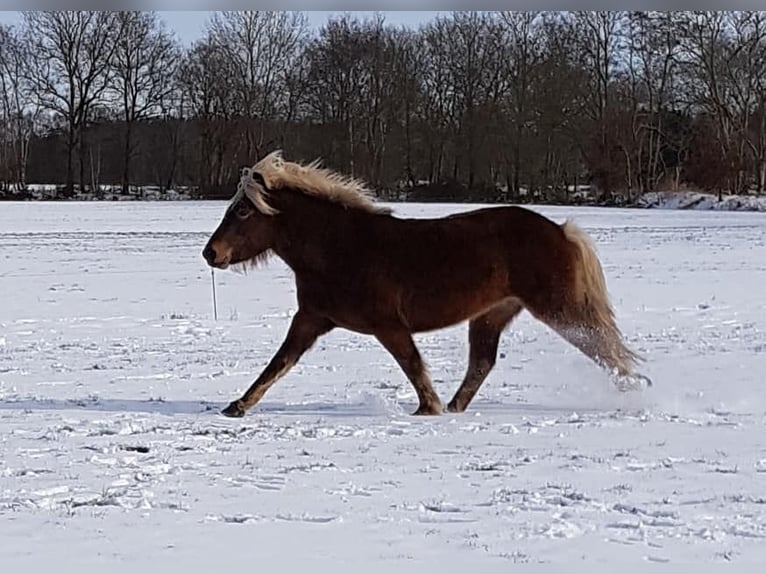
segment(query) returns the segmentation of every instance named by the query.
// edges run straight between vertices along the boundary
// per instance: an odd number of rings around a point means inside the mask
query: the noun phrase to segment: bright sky
[[[211,11],[158,11],[158,13],[170,28],[174,30],[179,38],[183,43],[188,44],[199,38],[202,34],[205,24],[212,13]],[[436,17],[439,11],[379,11],[385,15],[386,22],[397,25],[406,25],[416,27],[420,24],[431,20]],[[313,27],[318,27],[325,23],[330,15],[342,14],[342,12],[322,11],[306,11],[310,23]],[[21,22],[21,13],[17,11],[0,11],[0,22],[7,24],[17,24]],[[374,12],[350,11],[349,14],[373,16]]]

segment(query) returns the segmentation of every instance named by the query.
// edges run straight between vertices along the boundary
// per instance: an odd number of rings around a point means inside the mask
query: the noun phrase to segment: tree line
[[[241,168],[277,147],[289,158],[310,160],[321,157],[327,165],[362,178],[389,197],[409,190],[423,198],[566,201],[580,185],[590,185],[602,200],[633,201],[645,191],[694,187],[726,193],[763,192],[766,185],[766,11],[696,11],[452,12],[416,27],[392,26],[381,17],[338,16],[313,31],[301,12],[227,11],[213,13],[200,40],[184,48],[155,12],[27,11],[18,27],[0,25],[0,193],[21,193],[32,183],[58,184],[63,196],[116,184],[127,194],[136,186],[191,187],[203,196],[230,196]]]

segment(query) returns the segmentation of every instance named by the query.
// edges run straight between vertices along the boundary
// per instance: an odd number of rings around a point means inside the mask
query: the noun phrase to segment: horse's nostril
[[[202,254],[205,259],[208,263],[212,263],[214,262],[216,258],[216,254],[215,249],[208,245],[204,249]]]

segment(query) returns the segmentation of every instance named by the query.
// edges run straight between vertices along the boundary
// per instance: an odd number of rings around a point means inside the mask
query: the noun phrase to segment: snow
[[[219,321],[213,321],[210,272],[199,253],[223,212],[223,202],[113,202],[5,203],[0,211],[0,541],[2,570],[55,568],[60,560],[70,572],[172,567],[174,571],[237,566],[387,571],[406,566],[456,571],[470,565],[503,567],[514,562],[594,565],[605,562],[731,562],[756,564],[766,559],[766,408],[762,373],[766,372],[766,277],[765,214],[753,213],[547,207],[535,208],[559,221],[571,216],[596,239],[620,323],[630,344],[647,357],[644,370],[655,386],[635,393],[618,393],[591,363],[543,325],[524,313],[503,336],[499,362],[466,414],[412,418],[416,396],[395,363],[372,338],[341,331],[326,335],[245,419],[226,419],[217,412],[246,388],[278,347],[296,303],[290,270],[277,261],[247,275],[216,272]],[[450,398],[465,371],[467,328],[463,326],[416,336],[444,402]],[[417,216],[447,214],[474,206],[396,205],[396,213]]]
[[[134,201],[138,200],[167,201],[190,200],[192,193],[189,187],[180,186],[176,189],[162,189],[157,186],[130,187],[129,194],[123,194],[121,185],[100,185],[98,194],[91,191],[84,192],[77,190],[72,198],[66,200],[71,201]],[[31,184],[26,187],[27,192],[32,199],[39,200],[63,199],[61,193],[62,185],[52,184]]]
[[[766,195],[742,195],[734,194],[722,196],[720,202],[717,194],[694,191],[680,191],[678,192],[649,192],[642,195],[639,200],[638,206],[665,209],[735,211],[766,211]]]

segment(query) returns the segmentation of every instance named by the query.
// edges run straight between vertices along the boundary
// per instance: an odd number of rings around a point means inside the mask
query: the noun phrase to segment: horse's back
[[[481,260],[488,256],[496,265],[511,253],[516,257],[523,257],[524,253],[556,249],[565,239],[561,226],[543,215],[529,209],[517,206],[499,206],[482,208],[450,215],[440,218],[399,220],[401,224],[394,227],[395,241],[409,245],[408,251],[421,263],[436,259],[440,255],[452,261],[461,257]],[[469,261],[461,260],[461,265],[470,265]]]
[[[392,220],[387,239],[388,248],[373,265],[379,268],[378,285],[382,290],[400,293],[404,313],[413,330],[428,330],[456,323],[476,315],[510,297],[533,297],[535,289],[550,289],[561,266],[565,267],[566,241],[559,225],[534,211],[516,206],[504,206],[477,209],[440,218]]]

